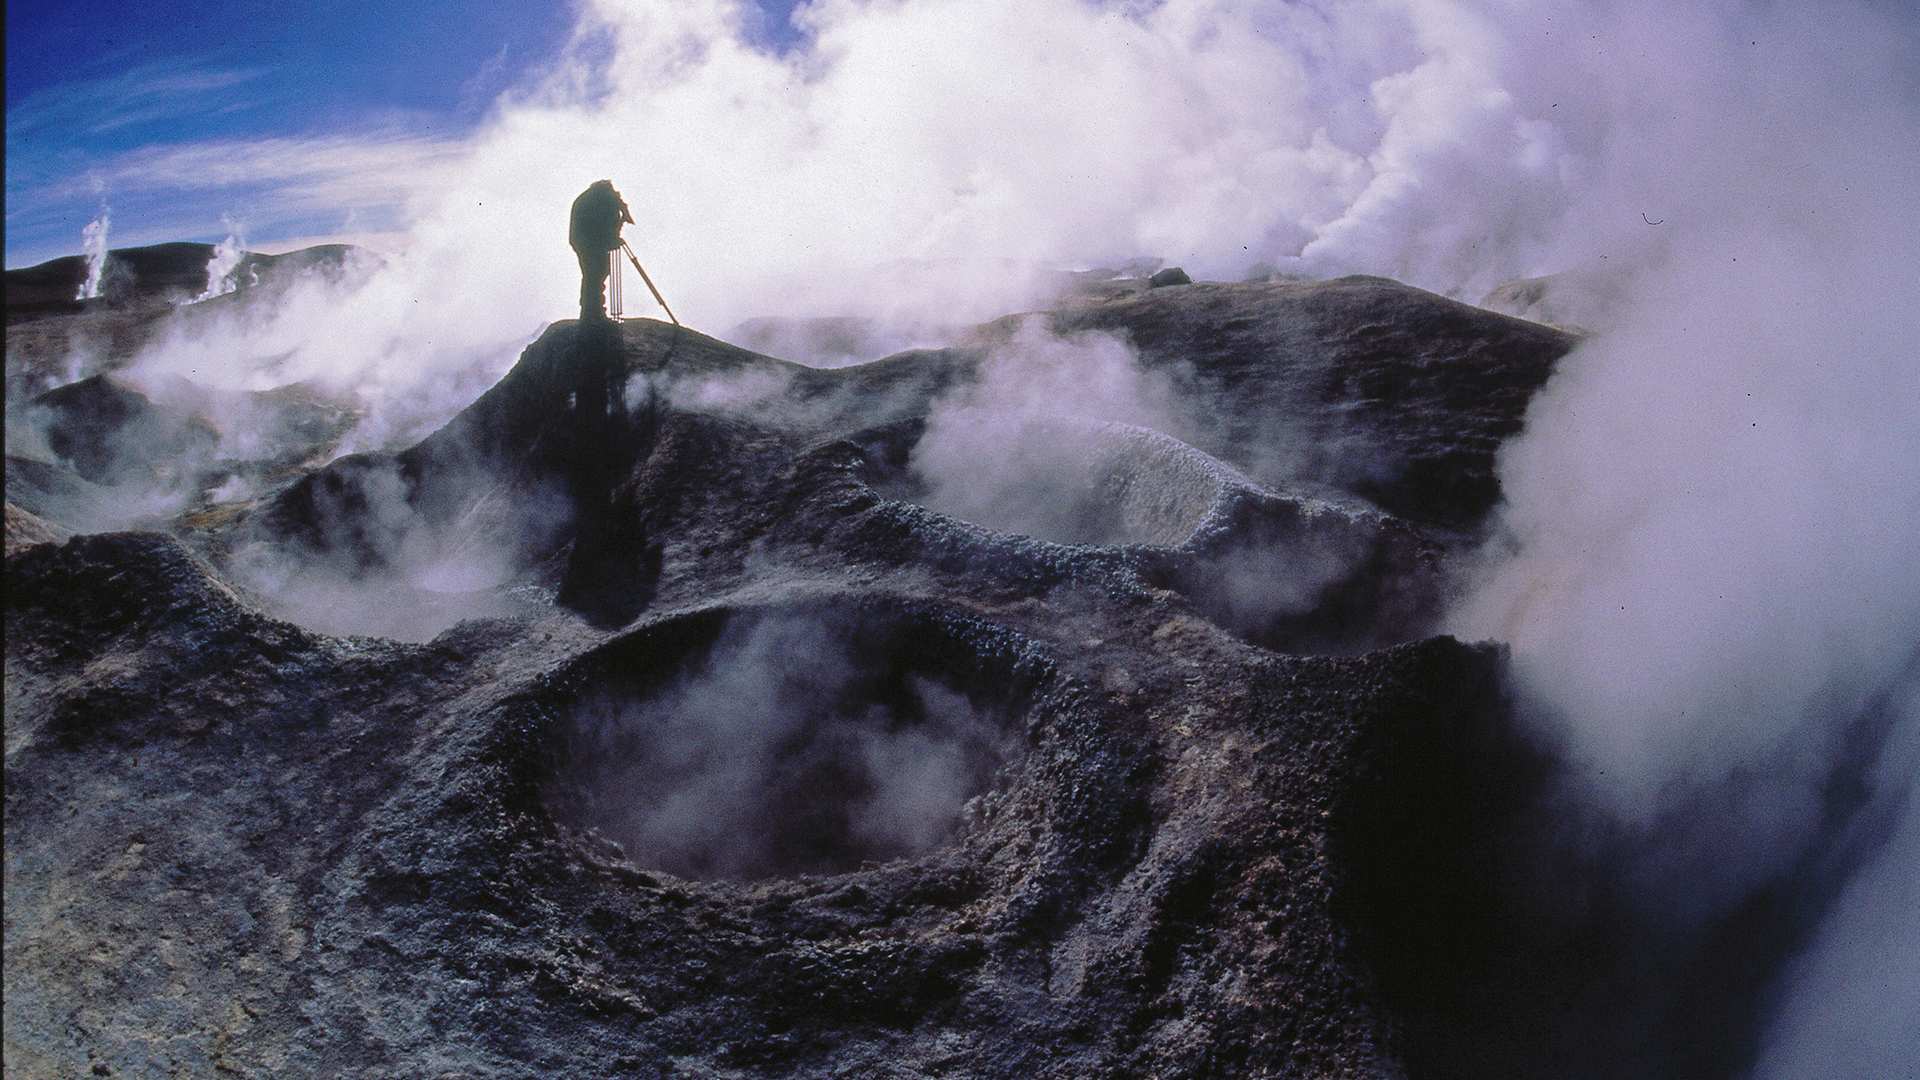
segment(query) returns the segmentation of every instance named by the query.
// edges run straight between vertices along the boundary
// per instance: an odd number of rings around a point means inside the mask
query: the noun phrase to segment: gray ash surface
[[[621,324],[606,366],[577,323],[553,324],[498,384],[418,446],[304,467],[288,457],[260,494],[227,506],[198,500],[146,531],[104,533],[60,514],[91,481],[63,461],[8,464],[5,1053],[9,1075],[368,1075],[1395,1076],[1554,1060],[1555,1047],[1482,1017],[1478,1059],[1434,1033],[1477,999],[1431,981],[1434,934],[1421,891],[1448,901],[1551,762],[1511,748],[1413,783],[1435,745],[1507,746],[1502,653],[1429,635],[1450,574],[1497,499],[1492,456],[1572,338],[1376,278],[1320,283],[1203,284],[1088,298],[1044,315],[1057,333],[1115,333],[1198,403],[1206,422],[1178,435],[1126,429],[1091,474],[1077,544],[999,530],[922,505],[913,454],[938,403],[974,384],[1008,326],[987,326],[958,344],[831,370],[802,367],[650,320]],[[319,595],[341,598],[328,629],[406,624],[413,639],[316,631]],[[1463,840],[1400,872],[1435,820],[1457,823]],[[85,434],[104,447],[125,424],[88,413]],[[131,417],[149,413],[104,383],[88,391]],[[1268,597],[1246,583],[1296,574],[1305,585]]]

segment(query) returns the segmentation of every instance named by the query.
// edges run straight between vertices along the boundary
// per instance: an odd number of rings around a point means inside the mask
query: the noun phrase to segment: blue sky
[[[478,0],[460,4],[214,0],[169,5],[129,0],[91,0],[85,4],[15,3],[6,5],[6,267],[19,267],[79,250],[82,228],[104,207],[111,207],[110,244],[119,247],[173,240],[218,241],[237,222],[251,247],[271,249],[314,238],[372,236],[397,228],[404,191],[393,178],[426,176],[451,161],[499,95],[537,73],[565,46],[574,17],[574,5]],[[762,0],[766,28],[780,45],[792,39],[786,20],[793,0]]]

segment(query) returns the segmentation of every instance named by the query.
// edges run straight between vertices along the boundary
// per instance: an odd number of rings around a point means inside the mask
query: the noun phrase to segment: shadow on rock
[[[657,434],[659,400],[646,383],[639,384],[637,400],[629,400],[628,379],[616,326],[606,321],[582,321],[571,365],[570,419],[563,454],[573,510],[574,538],[557,600],[601,626],[623,626],[647,606],[661,570],[662,545],[648,542],[631,498],[624,497],[620,488],[637,463],[646,459]]]
[[[1576,773],[1515,698],[1495,690],[1464,714],[1433,723],[1419,718],[1375,730],[1357,786],[1338,815],[1335,838],[1351,873],[1341,907],[1397,1021],[1408,1075],[1427,1078],[1526,1076],[1587,1078],[1747,1076],[1756,1063],[1779,981],[1854,871],[1887,840],[1887,815],[1864,782],[1884,752],[1891,705],[1870,702],[1850,727],[1849,752],[1830,776],[1824,815],[1811,836],[1780,840],[1789,849],[1770,871],[1736,878],[1713,864],[1713,852],[1729,850],[1728,811],[1776,771],[1770,766],[1662,794],[1666,807],[1643,826],[1624,826],[1578,795]]]

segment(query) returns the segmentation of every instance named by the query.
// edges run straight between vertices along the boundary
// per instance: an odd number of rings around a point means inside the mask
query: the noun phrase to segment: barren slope
[[[567,1075],[1394,1076],[1405,1070],[1408,1027],[1382,986],[1372,909],[1407,813],[1403,747],[1501,726],[1499,654],[1440,638],[1396,645],[1426,625],[1445,553],[1491,504],[1491,453],[1568,339],[1386,282],[1353,279],[1319,285],[1185,286],[1062,311],[1060,326],[1124,331],[1152,365],[1179,363],[1222,423],[1198,450],[1155,432],[1098,427],[1086,505],[1113,508],[1079,544],[1001,532],[920,506],[902,469],[932,401],[975,377],[985,343],[828,371],[802,368],[654,322],[625,323],[611,369],[596,366],[576,324],[555,324],[504,379],[439,433],[403,453],[336,460],[217,525],[39,543],[27,518],[7,556],[6,1055],[24,1074],[135,1073]],[[237,551],[384,582],[374,605],[422,604],[408,566],[468,561],[493,537],[508,549],[492,590],[512,614],[461,622],[425,643],[327,636],[279,620],[277,601],[236,578]],[[1364,472],[1282,469],[1260,439],[1274,418],[1318,423],[1373,459]],[[1242,582],[1336,553],[1340,564],[1284,610],[1244,607]],[[609,384],[619,409],[582,406]]]

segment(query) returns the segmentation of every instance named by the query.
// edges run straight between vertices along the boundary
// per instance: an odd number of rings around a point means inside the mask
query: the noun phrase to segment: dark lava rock
[[[107,376],[97,376],[54,389],[34,399],[34,408],[44,419],[44,434],[48,447],[83,477],[96,483],[115,483],[129,474],[195,463],[211,452],[220,439],[217,431],[197,416],[154,402],[143,393]]]
[[[990,340],[834,370],[807,369],[658,322],[551,326],[499,383],[435,435],[397,455],[357,455],[307,473],[243,518],[189,537],[114,532],[13,548],[6,562],[6,1033],[9,1071],[293,1075],[545,1075],[1396,1076],[1431,1054],[1429,1015],[1407,1004],[1428,968],[1395,968],[1392,950],[1428,940],[1380,913],[1385,893],[1418,907],[1426,883],[1391,871],[1409,843],[1405,747],[1506,726],[1500,653],[1421,633],[1446,552],[1494,499],[1490,458],[1568,338],[1378,279],[1145,291],[1050,316],[1058,329],[1119,333],[1219,418],[1199,450],[1159,433],[1114,435],[1093,477],[1113,516],[1067,544],[960,520],[904,498],[900,470],[934,400],[974,380]],[[504,588],[545,596],[505,617],[466,619],[422,643],[318,634],[276,618],[275,599],[241,588],[224,553],[245,546],[364,583],[374,606],[415,603],[393,574],[429,552],[465,563],[481,543],[506,551]],[[1329,497],[1300,495],[1272,454],[1269,421],[1340,433],[1368,467],[1324,472]],[[1352,561],[1285,610],[1245,605],[1247,571]]]
[[[1186,272],[1181,267],[1169,267],[1153,273],[1149,279],[1149,287],[1156,288],[1168,286],[1192,284],[1192,280]]]
[[[955,1069],[974,1075],[1375,1075],[1394,1072],[1391,1029],[1371,1002],[1370,979],[1333,915],[1345,872],[1329,858],[1360,733],[1480,706],[1496,677],[1491,655],[1441,640],[1348,661],[1287,658],[1231,643],[1200,624],[1122,604],[1099,651],[1039,612],[986,614],[888,589],[773,594],[762,607],[710,606],[660,614],[607,639],[558,623],[473,625],[419,648],[314,637],[256,614],[170,539],[121,533],[32,548],[8,561],[8,1032],[22,1067],[75,1072],[95,1058],[123,1071],[264,1072],[599,1071],[615,1060],[645,1074],[713,1070],[775,1075]],[[654,686],[719,630],[772,617],[915,650],[911,668],[999,702],[1018,750],[933,849],[832,875],[706,882],[664,875],[646,857],[579,831],[578,707],[584,695]]]
[[[1458,529],[1477,528],[1499,497],[1493,454],[1521,426],[1526,403],[1577,339],[1563,331],[1493,313],[1382,278],[1352,277],[1313,283],[1200,284],[1181,290],[1154,290],[1101,305],[1065,309],[1050,316],[1059,333],[1101,330],[1121,334],[1149,368],[1168,372],[1180,381],[1188,399],[1204,403],[1195,444],[1278,491],[1312,480],[1364,498],[1385,510],[1414,522]]]

